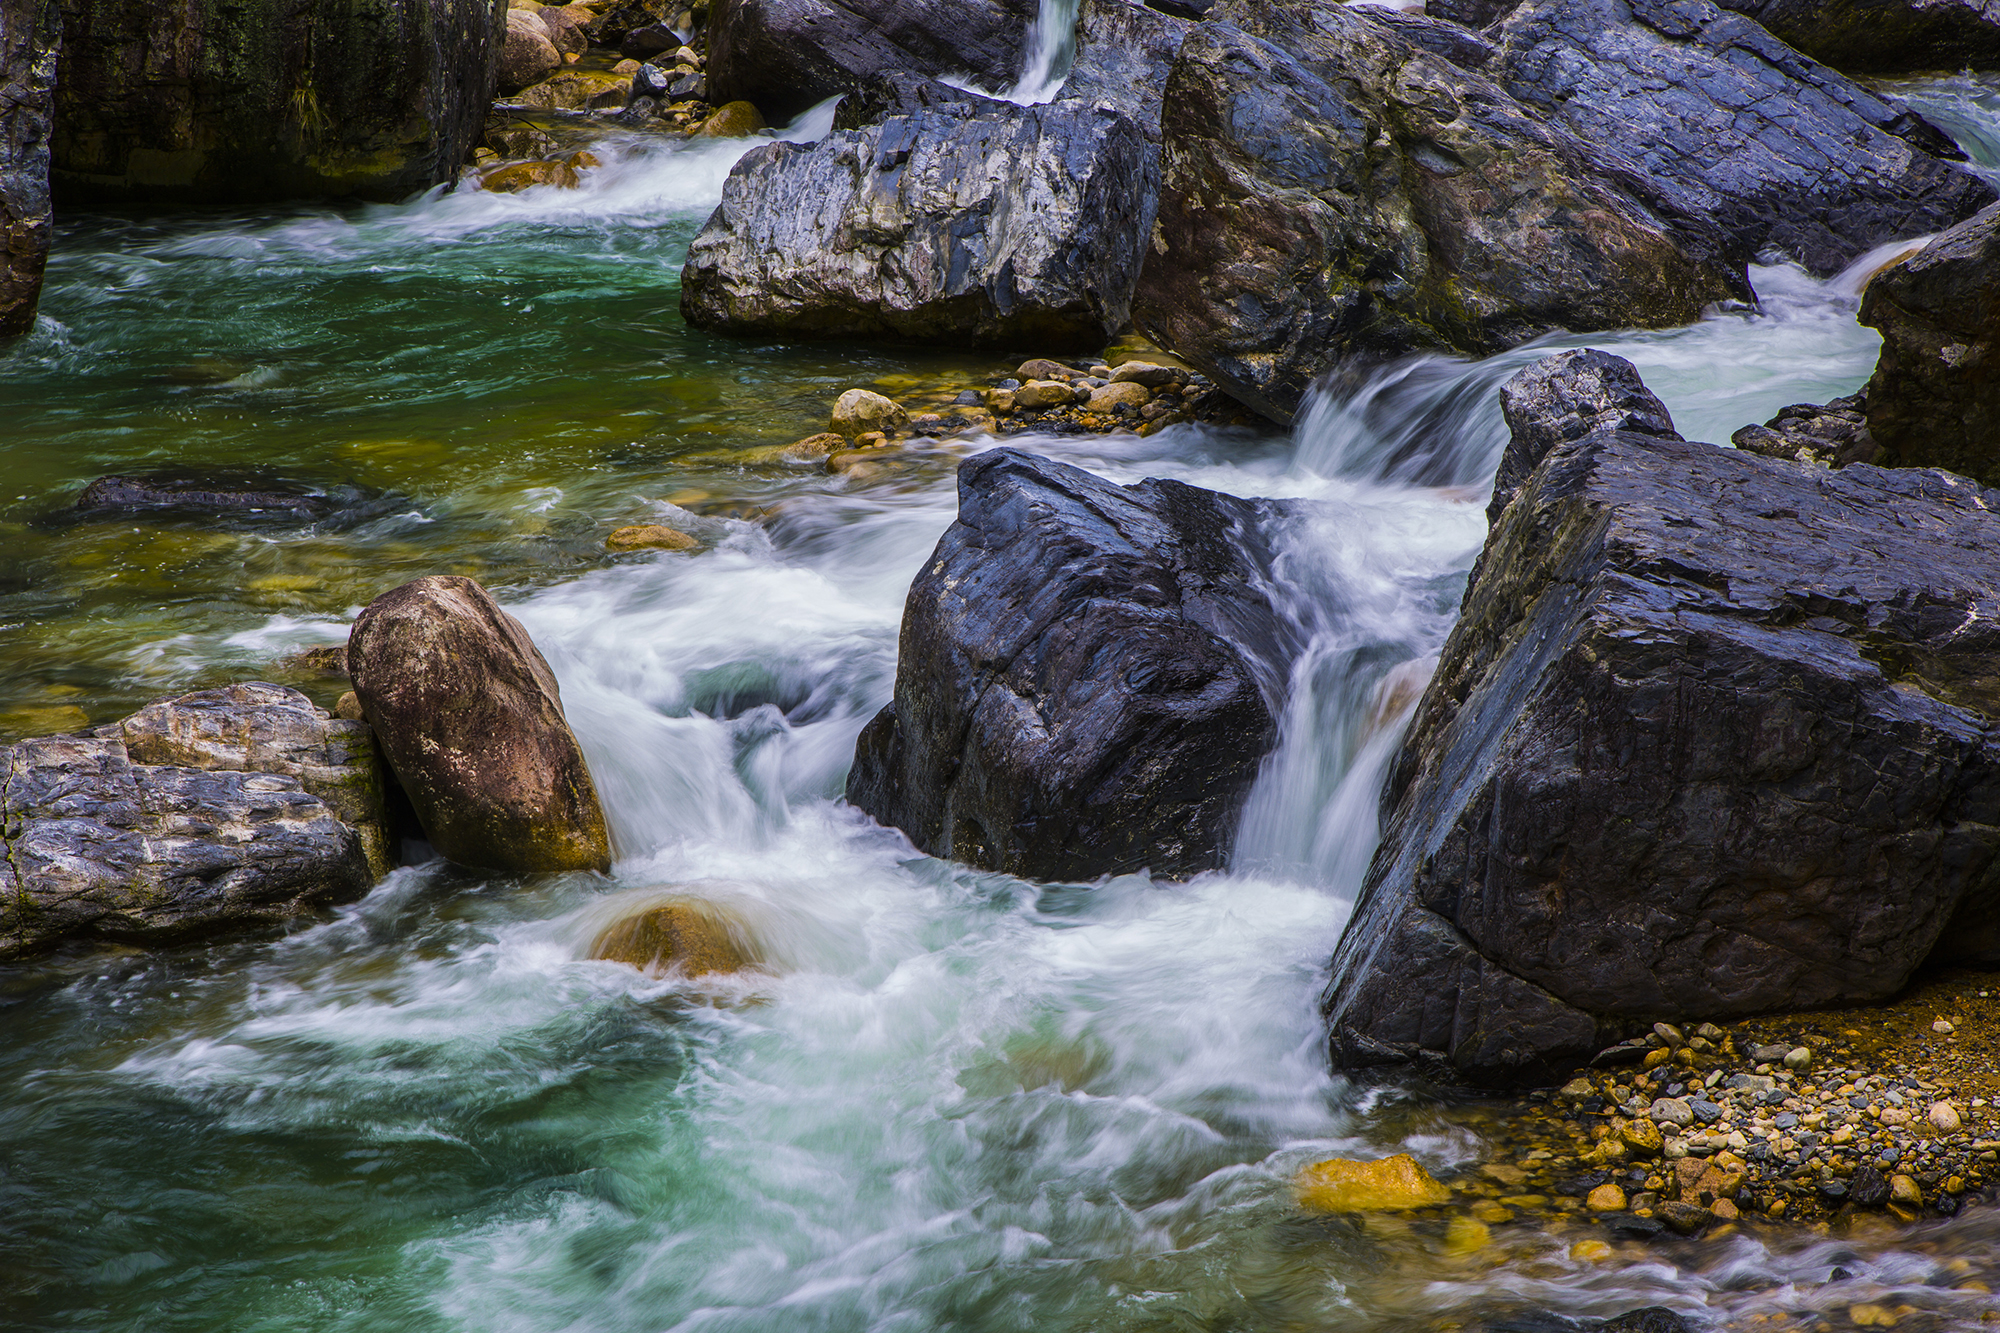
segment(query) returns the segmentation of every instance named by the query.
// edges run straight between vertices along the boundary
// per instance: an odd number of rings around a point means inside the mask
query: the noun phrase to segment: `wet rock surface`
[[[975,96],[932,93],[932,101],[865,127],[835,131],[815,145],[775,142],[748,153],[732,171],[715,214],[690,246],[682,278],[682,313],[696,327],[729,333],[812,338],[885,338],[976,345],[1099,346],[1125,325],[1156,193],[1151,150],[1142,129],[1116,108],[1066,101],[1027,107]],[[915,92],[907,86],[880,95],[882,105],[910,105]]]
[[[1604,429],[1551,451],[1503,514],[1392,775],[1383,840],[1337,952],[1325,1001],[1336,1059],[1350,1066],[1409,1060],[1477,1084],[1547,1081],[1632,1024],[1875,999],[1894,993],[1928,957],[2000,959],[1993,937],[1950,924],[1992,919],[2000,832],[2000,755],[1987,726],[1999,639],[1979,609],[2000,576],[1992,493],[1951,474],[1854,465],[1836,472],[1657,435]]]
[[[1741,427],[1730,440],[1736,448],[1763,456],[1833,466],[1877,461],[1881,451],[1868,426],[1865,393],[1836,398],[1825,404],[1798,404],[1785,407],[1766,423]]]
[[[209,469],[170,469],[103,476],[87,484],[70,511],[57,517],[74,521],[116,520],[142,516],[158,520],[222,522],[245,527],[318,525],[335,531],[384,515],[402,500],[354,484],[325,485],[252,469],[213,468]]]
[[[609,835],[588,766],[562,711],[559,686],[526,631],[473,580],[457,576],[428,576],[387,592],[364,608],[349,635],[347,665],[359,702],[428,839],[441,855],[468,867],[514,873],[609,868]]]
[[[1166,480],[1121,488],[1066,465],[1013,450],[993,450],[960,464],[960,514],[912,587],[904,614],[894,701],[863,730],[848,786],[848,799],[931,854],[1038,879],[1078,880],[1145,869],[1175,879],[1223,865],[1242,803],[1274,734],[1289,644],[1267,594],[1270,528],[1290,511],[1282,502],[1241,500]]]
[[[153,944],[279,922],[322,905],[360,897],[387,863],[380,773],[366,726],[330,718],[294,690],[254,683],[191,694],[150,705],[123,722],[83,734],[31,738],[0,750],[0,887],[0,958],[35,953],[71,937]]]
[[[1723,6],[1751,17],[1783,41],[1827,65],[1853,75],[1886,75],[1966,69],[1990,69],[2000,66],[2000,3],[1988,0],[1723,0]]]
[[[1719,256],[1722,240],[1692,216],[1669,223],[1612,179],[1583,144],[1524,110],[1502,88],[1401,36],[1395,26],[1339,6],[1319,12],[1225,7],[1187,36],[1168,83],[1162,129],[1162,189],[1158,226],[1134,304],[1135,321],[1151,338],[1189,360],[1235,397],[1275,420],[1288,422],[1314,378],[1334,367],[1429,350],[1486,354],[1553,330],[1675,325],[1693,320],[1704,306],[1745,291]]]
[[[1497,523],[1516,493],[1546,456],[1556,448],[1604,429],[1679,439],[1667,407],[1646,387],[1630,361],[1592,349],[1580,349],[1553,355],[1527,368],[1502,387],[1499,400],[1509,428],[1509,441],[1498,468],[1488,512],[1489,524]]]
[[[2000,482],[2000,204],[1939,235],[1922,250],[1878,274],[1864,294],[1860,319],[1883,334],[1883,350],[1866,390],[1866,423],[1887,464],[1946,468],[1989,484]]]
[[[1727,235],[1733,261],[1750,262],[1768,249],[1796,259],[1817,274],[1833,273],[1878,244],[1943,229],[1993,202],[1994,188],[1955,160],[1963,157],[1950,138],[1895,100],[1879,96],[1795,51],[1744,16],[1695,0],[1527,0],[1490,33],[1500,53],[1488,70],[1521,102],[1596,145],[1610,167],[1612,155],[1624,155],[1655,197],[1681,215],[1712,219]]]
[[[492,96],[506,26],[506,0],[259,0],[235,7],[212,0],[60,0],[65,40],[53,143],[55,191],[67,200],[185,203],[343,197],[393,201],[452,178],[476,141]]]
[[[49,142],[52,99],[59,49],[59,16],[55,0],[0,0],[0,100],[0,339],[24,333],[33,325],[50,241]]]

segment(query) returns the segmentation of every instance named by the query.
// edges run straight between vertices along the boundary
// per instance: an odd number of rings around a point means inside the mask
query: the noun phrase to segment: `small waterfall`
[[[1045,103],[1056,97],[1068,76],[1076,54],[1076,33],[1080,0],[1041,0],[1037,18],[1029,32],[1028,47],[1021,74],[1014,84],[999,95],[1010,101],[1025,105]]]

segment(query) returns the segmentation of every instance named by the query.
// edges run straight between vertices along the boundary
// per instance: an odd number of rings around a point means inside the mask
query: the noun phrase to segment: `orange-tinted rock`
[[[591,947],[590,958],[629,964],[655,976],[675,972],[688,976],[737,973],[760,962],[754,947],[732,921],[712,904],[696,899],[671,900],[640,914],[623,919],[600,934]]]
[[[1328,1159],[1304,1168],[1296,1184],[1299,1204],[1312,1211],[1339,1212],[1401,1211],[1444,1204],[1450,1200],[1450,1193],[1407,1153],[1372,1161]]]

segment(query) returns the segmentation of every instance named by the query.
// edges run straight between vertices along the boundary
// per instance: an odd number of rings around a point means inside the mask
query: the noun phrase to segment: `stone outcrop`
[[[1075,57],[1059,96],[1086,102],[1110,101],[1145,129],[1150,140],[1159,140],[1162,99],[1167,78],[1191,23],[1132,0],[1083,0],[1079,6]]]
[[[1352,6],[1318,9],[1227,5],[1187,36],[1168,83],[1163,120],[1163,179],[1158,224],[1133,308],[1140,329],[1208,374],[1231,395],[1277,421],[1290,420],[1309,384],[1330,368],[1421,351],[1487,354],[1551,331],[1674,325],[1693,321],[1707,304],[1747,291],[1719,257],[1720,238],[1693,217],[1664,218],[1619,185],[1578,141],[1529,114],[1485,76],[1454,64]]]
[[[61,199],[107,202],[207,203],[322,197],[396,200],[454,177],[478,139],[490,103],[505,30],[505,0],[95,0],[61,0],[65,42],[53,144],[54,189]]]
[[[51,108],[59,45],[59,18],[55,0],[0,0],[0,339],[21,334],[33,327],[50,240],[49,144]]]
[[[1668,408],[1645,386],[1632,362],[1594,349],[1578,349],[1550,356],[1521,371],[1500,389],[1500,403],[1511,434],[1498,468],[1488,511],[1489,525],[1497,524],[1511,500],[1547,454],[1559,446],[1605,429],[1679,439]]]
[[[1837,271],[1876,245],[1941,229],[1968,217],[1995,198],[1993,187],[1959,163],[1963,155],[1949,137],[1900,103],[1872,92],[1787,46],[1749,19],[1702,0],[1528,0],[1489,33],[1500,50],[1489,69],[1517,99],[1610,155],[1624,155],[1653,191],[1679,214],[1712,219],[1722,228],[1739,263],[1776,251],[1823,275]]]
[[[1856,462],[1876,462],[1881,451],[1868,426],[1865,393],[1836,398],[1825,404],[1798,404],[1786,406],[1764,424],[1746,425],[1733,433],[1730,440],[1736,448],[1763,456],[1837,467]]]
[[[864,127],[836,130],[814,145],[775,142],[751,151],[733,168],[717,210],[691,245],[682,278],[682,313],[696,327],[725,333],[800,338],[878,338],[979,346],[1098,347],[1125,326],[1156,198],[1155,156],[1142,128],[1113,106],[1064,100],[1029,108],[931,85],[870,94],[878,105],[911,107]]]
[[[986,88],[1002,89],[1018,78],[1028,30],[1036,15],[1036,0],[719,0],[712,6],[707,33],[710,100],[717,104],[746,99],[782,123],[824,99],[850,91],[873,75],[897,72],[926,76],[967,76]]]
[[[1165,480],[1120,487],[1069,466],[1012,449],[968,457],[959,470],[960,514],[911,588],[902,624],[894,700],[862,732],[847,798],[933,855],[1037,879],[1078,880],[1148,868],[1157,876],[1179,878],[1224,865],[1240,811],[1263,757],[1273,743],[1290,643],[1267,594],[1270,528],[1289,512],[1281,502],[1243,500]]]
[[[393,589],[365,607],[349,635],[347,665],[359,702],[426,835],[438,853],[464,866],[510,873],[609,868],[610,850],[607,827],[584,756],[564,717],[558,684],[524,628],[470,578],[429,575]]]
[[[156,702],[126,720],[88,733],[23,740],[0,751],[0,958],[33,953],[77,937],[151,944],[278,922],[322,905],[358,898],[388,866],[381,771],[365,724],[331,719],[296,691],[254,682]]]
[[[2000,67],[2000,0],[1721,0],[1722,5],[1751,17],[1783,41],[1819,61],[1849,74],[1878,76]]]
[[[1887,464],[1942,467],[1990,484],[2000,484],[2000,204],[1937,237],[1922,250],[1878,274],[1864,293],[1860,320],[1881,332],[1884,346],[1866,392],[1866,423]]]
[[[1348,1067],[1409,1061],[1481,1085],[1547,1080],[1643,1023],[1874,1000],[1894,993],[1926,958],[2000,961],[2000,750],[1989,720],[2000,710],[2000,630],[1989,608],[2000,573],[2000,496],[1946,473],[1854,465],[1835,471],[1656,434],[1607,428],[1554,446],[1503,512],[1388,783],[1383,838],[1336,954],[1324,1002],[1335,1060]]]

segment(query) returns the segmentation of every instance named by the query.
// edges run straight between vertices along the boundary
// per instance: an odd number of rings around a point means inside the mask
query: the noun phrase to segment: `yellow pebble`
[[[1612,1247],[1602,1240],[1587,1239],[1576,1242],[1569,1251],[1571,1259],[1586,1263],[1603,1263],[1612,1258],[1614,1254]]]
[[[1407,1153],[1372,1161],[1329,1159],[1306,1167],[1297,1180],[1298,1202],[1309,1210],[1325,1212],[1364,1212],[1401,1210],[1431,1206],[1449,1201],[1449,1192]]]
[[[1491,1242],[1491,1232],[1485,1224],[1470,1217],[1455,1217],[1447,1225],[1445,1240],[1445,1252],[1455,1255],[1470,1254],[1483,1248]]]

